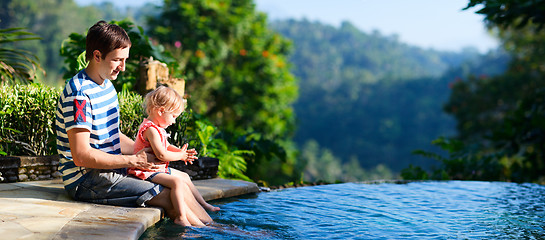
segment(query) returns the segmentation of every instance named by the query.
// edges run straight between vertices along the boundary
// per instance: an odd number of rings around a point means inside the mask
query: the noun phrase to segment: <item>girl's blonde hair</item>
[[[185,99],[173,89],[169,87],[165,86],[159,86],[154,90],[146,94],[144,101],[144,108],[148,117],[152,110],[156,108],[164,107],[166,112],[170,112],[183,111],[185,107]]]

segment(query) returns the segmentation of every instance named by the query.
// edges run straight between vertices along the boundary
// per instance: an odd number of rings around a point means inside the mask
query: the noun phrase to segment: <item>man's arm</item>
[[[150,153],[143,150],[134,155],[117,155],[109,154],[91,147],[89,141],[90,137],[90,133],[87,129],[79,128],[72,128],[67,133],[71,152],[75,165],[85,167],[99,169],[111,169],[132,167],[142,169],[153,169],[158,168],[151,163],[155,157]]]

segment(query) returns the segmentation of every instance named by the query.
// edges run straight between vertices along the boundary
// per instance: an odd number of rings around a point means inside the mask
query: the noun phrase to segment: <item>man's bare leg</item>
[[[147,205],[164,208],[163,209],[169,218],[174,219],[178,217],[170,199],[170,189],[166,188],[164,188],[160,193],[151,199],[146,202]]]

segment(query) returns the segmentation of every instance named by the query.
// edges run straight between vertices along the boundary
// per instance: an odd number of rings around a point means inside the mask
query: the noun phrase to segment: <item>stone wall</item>
[[[53,155],[49,156],[0,156],[0,182],[11,182],[28,181],[52,179],[61,177],[58,167],[59,159],[58,155]]]
[[[0,156],[0,182],[18,182],[44,180],[59,178],[63,175],[58,171],[59,157],[58,155],[53,155],[49,156]],[[218,159],[214,158],[202,157],[190,164],[186,165],[183,161],[171,162],[170,166],[185,172],[194,180],[207,179],[216,178],[219,164]]]
[[[193,180],[207,179],[216,178],[218,170],[219,164],[219,160],[216,158],[205,157],[201,157],[192,163],[194,164],[185,164],[185,162],[181,161],[170,162],[169,165],[170,167],[186,172],[191,178]]]

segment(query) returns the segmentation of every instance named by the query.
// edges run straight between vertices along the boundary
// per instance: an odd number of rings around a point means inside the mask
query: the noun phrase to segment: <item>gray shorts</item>
[[[163,186],[147,181],[142,180],[125,174],[118,170],[87,169],[90,170],[86,173],[84,181],[78,184],[76,188],[68,192],[75,200],[101,204],[131,207],[146,207],[145,203],[157,195],[163,190]]]

